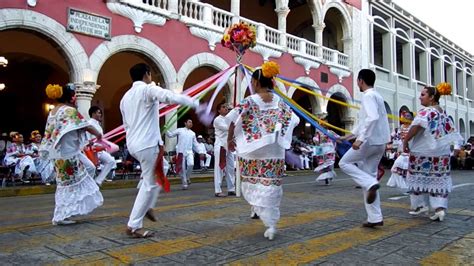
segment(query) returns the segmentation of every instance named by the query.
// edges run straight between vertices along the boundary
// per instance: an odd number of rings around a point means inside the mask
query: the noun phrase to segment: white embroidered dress
[[[235,123],[234,132],[242,182],[242,192],[244,197],[254,209],[267,227],[275,227],[280,217],[279,208],[283,192],[281,185],[285,162],[285,150],[290,148],[293,130],[295,126],[299,124],[299,119],[279,97],[274,94],[271,102],[264,102],[257,93],[246,98],[226,116],[227,121]]]
[[[58,222],[75,215],[84,215],[89,213],[103,204],[103,198],[96,183],[93,179],[95,172],[95,168],[85,155],[81,153],[81,148],[85,145],[86,139],[85,128],[90,125],[75,108],[67,106],[61,106],[55,114],[50,113],[48,117],[44,136],[40,148],[40,155],[47,159],[53,160],[55,165],[57,186],[55,196],[55,206],[53,222]]]

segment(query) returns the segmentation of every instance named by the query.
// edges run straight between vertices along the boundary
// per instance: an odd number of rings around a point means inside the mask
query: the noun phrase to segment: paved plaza
[[[0,261],[2,265],[15,264],[23,265],[54,264],[106,264],[212,265],[219,264],[242,265],[286,265],[307,264],[338,265],[380,265],[384,264],[415,265],[458,265],[474,264],[474,171],[454,171],[453,178],[455,188],[450,198],[448,215],[444,222],[431,222],[427,216],[412,217],[408,214],[409,198],[396,190],[382,185],[381,192],[385,226],[375,229],[362,228],[361,224],[366,219],[361,190],[355,188],[352,180],[340,172],[336,181],[330,187],[316,182],[309,171],[305,176],[286,176],[278,234],[272,242],[263,237],[264,227],[260,221],[249,219],[250,208],[242,197],[214,198],[213,183],[193,183],[188,191],[181,191],[177,185],[172,187],[173,192],[160,195],[159,205],[155,212],[159,222],[145,221],[145,228],[156,231],[156,236],[148,239],[131,239],[125,235],[125,226],[136,192],[133,188],[103,191],[105,202],[103,206],[88,216],[79,218],[79,224],[68,226],[52,226],[50,222],[54,205],[54,194],[0,198]],[[383,181],[388,179],[387,173]]]

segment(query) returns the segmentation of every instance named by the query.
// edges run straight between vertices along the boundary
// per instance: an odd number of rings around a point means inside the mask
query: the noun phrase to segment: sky
[[[397,4],[433,29],[474,56],[474,0],[452,0],[448,1],[438,0],[392,0]]]

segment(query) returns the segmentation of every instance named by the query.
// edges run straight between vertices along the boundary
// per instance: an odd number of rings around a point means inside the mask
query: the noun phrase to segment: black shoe
[[[226,197],[226,195],[222,193],[215,193],[215,197]]]
[[[363,187],[356,185],[358,186],[355,186],[356,189],[361,189]]]
[[[255,212],[252,217],[251,215],[251,219],[259,219],[259,217]]]
[[[384,225],[383,221],[379,221],[381,222],[372,223],[368,222],[363,223],[362,226],[362,227],[369,228],[373,228],[377,226],[382,226]]]
[[[369,188],[369,190],[367,192],[367,196],[366,200],[367,204],[372,204],[375,200],[377,196],[377,191],[380,187],[380,185],[378,184],[376,184]]]
[[[236,196],[236,195],[235,191],[229,191],[227,194],[227,196]]]

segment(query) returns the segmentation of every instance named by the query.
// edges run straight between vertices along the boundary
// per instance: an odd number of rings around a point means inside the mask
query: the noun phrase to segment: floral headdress
[[[261,65],[262,73],[262,75],[267,78],[272,78],[279,74],[280,72],[280,66],[275,62],[272,61],[268,61]]]
[[[450,84],[445,82],[440,82],[436,87],[436,89],[440,95],[451,95],[452,91],[452,88]]]
[[[48,97],[49,98],[55,100],[61,98],[61,97],[63,94],[63,89],[60,85],[56,84],[49,84],[46,88],[46,93]]]

